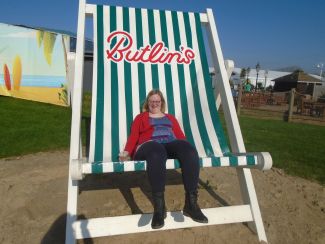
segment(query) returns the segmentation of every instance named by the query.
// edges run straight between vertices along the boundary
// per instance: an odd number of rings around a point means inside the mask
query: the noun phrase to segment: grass
[[[267,151],[271,153],[273,159],[274,167],[280,168],[284,169],[286,173],[299,176],[308,179],[315,180],[325,185],[325,162],[324,158],[325,152],[325,127],[323,126],[312,125],[293,123],[289,123],[277,120],[263,120],[255,118],[245,117],[240,117],[240,123],[247,151]]]
[[[71,115],[71,109],[69,108],[17,99],[0,96],[0,116],[1,120],[0,139],[0,158],[16,156],[43,151],[55,150],[68,148],[69,144],[69,140]]]
[[[240,116],[240,123],[247,151],[251,152],[258,151],[267,151],[271,153],[274,162],[274,166],[285,170],[288,174],[295,175],[320,182],[325,185],[325,162],[324,158],[325,150],[325,126],[320,126],[292,123],[288,123],[278,120],[269,120]],[[16,156],[43,151],[68,149],[69,145],[71,114],[71,109],[62,107],[0,96],[0,116],[1,120],[0,141],[0,158]],[[90,106],[90,99],[86,93],[85,100],[86,108],[83,114],[89,116]]]

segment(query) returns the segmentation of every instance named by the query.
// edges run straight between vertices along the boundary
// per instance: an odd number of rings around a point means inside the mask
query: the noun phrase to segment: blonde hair
[[[142,107],[142,112],[148,112],[149,110],[149,98],[154,95],[159,95],[161,99],[161,112],[165,113],[166,103],[164,97],[161,91],[157,89],[152,89],[154,90],[151,90],[148,94],[144,103]]]

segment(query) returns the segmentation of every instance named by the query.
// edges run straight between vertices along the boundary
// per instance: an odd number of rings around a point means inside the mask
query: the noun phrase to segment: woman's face
[[[148,100],[148,102],[149,112],[153,114],[161,113],[161,97],[157,94],[153,94],[155,95],[150,96]]]

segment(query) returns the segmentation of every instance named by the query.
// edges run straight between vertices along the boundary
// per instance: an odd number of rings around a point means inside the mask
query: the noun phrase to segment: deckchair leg
[[[69,171],[68,182],[68,196],[67,207],[66,230],[66,243],[75,243],[76,238],[75,237],[72,225],[77,219],[77,208],[78,186],[78,180],[72,180],[72,160],[77,159],[82,157],[81,126],[82,97],[82,87],[83,75],[84,55],[85,31],[85,22],[86,0],[79,0],[78,23],[77,37],[76,54],[75,66],[72,99],[72,111],[71,130],[70,153]]]
[[[66,227],[66,239],[65,243],[68,244],[73,244],[77,241],[76,240],[72,226],[72,225],[77,219],[77,207],[78,187],[78,181],[76,180],[72,180],[70,175],[69,173],[68,188],[68,195],[67,208]]]
[[[224,61],[216,26],[213,14],[211,9],[207,9],[208,22],[209,22],[208,28],[210,49],[213,50],[212,55],[215,70],[219,71],[217,77],[220,82],[220,91],[227,128],[230,142],[233,152],[237,153],[241,152],[242,153],[246,152],[244,144],[234,103],[232,96],[228,78],[224,64]],[[257,233],[259,240],[267,242],[267,240],[258,203],[254,185],[250,169],[237,168],[237,173],[244,203],[250,205],[253,217],[253,222],[248,222],[248,226],[255,232]]]
[[[258,235],[259,241],[263,241],[267,242],[266,234],[265,231],[258,202],[252,176],[250,169],[237,168],[237,175],[239,180],[240,188],[241,188],[242,198],[244,202],[244,204],[249,204],[251,207],[251,209],[253,217],[253,222],[247,222],[249,228]]]

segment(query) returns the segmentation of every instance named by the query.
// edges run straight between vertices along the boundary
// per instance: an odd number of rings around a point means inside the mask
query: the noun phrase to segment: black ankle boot
[[[199,192],[195,191],[193,192],[186,192],[185,203],[184,210],[183,208],[183,213],[184,215],[192,218],[192,220],[193,220],[200,223],[208,223],[208,219],[207,218],[202,212],[200,208],[197,203],[198,193]]]
[[[163,227],[164,225],[164,218],[166,218],[166,213],[164,197],[164,192],[153,192],[152,196],[153,196],[154,211],[152,220],[151,227],[154,229],[158,229]]]

